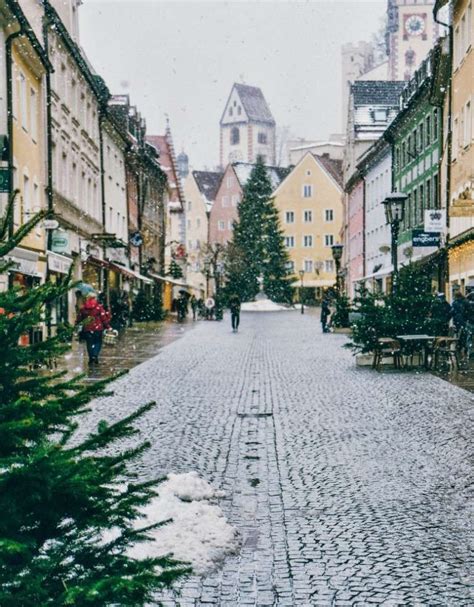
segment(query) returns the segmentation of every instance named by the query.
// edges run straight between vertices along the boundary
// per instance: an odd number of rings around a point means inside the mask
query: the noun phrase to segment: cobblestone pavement
[[[149,399],[159,403],[140,424],[144,435],[153,445],[140,469],[144,475],[194,470],[227,494],[221,503],[227,517],[239,530],[243,539],[240,554],[228,558],[220,569],[204,579],[190,578],[179,590],[179,596],[166,595],[162,599],[165,606],[354,606],[372,605],[401,606],[474,605],[472,590],[473,557],[472,462],[469,441],[472,435],[473,398],[470,393],[428,374],[382,372],[356,368],[351,353],[343,349],[344,335],[321,335],[316,317],[295,312],[243,314],[241,333],[232,334],[228,323],[202,323],[115,384],[116,395],[95,404],[94,422],[103,417],[117,419]]]

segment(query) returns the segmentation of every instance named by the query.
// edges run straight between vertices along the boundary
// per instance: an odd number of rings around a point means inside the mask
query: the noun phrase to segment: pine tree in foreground
[[[133,423],[153,407],[153,403],[147,404],[131,415],[112,425],[101,422],[97,430],[81,442],[71,442],[81,414],[86,414],[90,400],[105,393],[105,382],[84,385],[80,378],[66,379],[63,373],[39,373],[35,369],[67,350],[63,334],[29,346],[18,346],[20,337],[44,320],[44,309],[68,289],[47,284],[26,291],[12,290],[0,293],[0,518],[0,603],[3,607],[74,606],[103,607],[108,605],[139,606],[153,600],[156,591],[171,584],[188,570],[166,557],[139,559],[130,558],[126,552],[131,546],[147,540],[147,532],[152,528],[136,528],[140,509],[154,497],[158,481],[140,482],[128,471],[128,464],[141,456],[148,447],[146,443],[127,448],[114,446],[117,440],[130,438],[137,433]],[[8,237],[14,202],[12,195],[5,218],[0,223],[0,274],[7,270],[6,256],[42,217],[36,216],[12,236]]]
[[[259,157],[243,190],[243,196],[238,208],[238,220],[235,225],[226,272],[228,278],[226,290],[228,294],[237,293],[242,300],[253,300],[259,291],[259,278],[263,276],[265,293],[274,301],[291,301],[291,288],[288,283],[288,256],[285,248],[277,211],[272,198],[272,186],[263,160]]]

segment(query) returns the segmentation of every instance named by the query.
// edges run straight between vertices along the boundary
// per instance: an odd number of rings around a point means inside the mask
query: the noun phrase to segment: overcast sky
[[[175,145],[178,152],[184,147],[194,168],[213,167],[218,163],[219,121],[234,80],[261,87],[278,125],[288,127],[294,136],[309,138],[323,138],[341,129],[341,69],[340,48],[343,43],[369,39],[380,26],[386,10],[386,0],[245,1],[85,0],[80,9],[81,44],[98,73],[104,78],[112,93],[127,93],[146,119],[149,134],[164,133],[165,115],[169,116]]]

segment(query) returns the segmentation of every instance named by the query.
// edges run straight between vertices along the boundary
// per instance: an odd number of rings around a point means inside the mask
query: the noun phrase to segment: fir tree
[[[44,310],[72,286],[67,282],[60,286],[45,284],[24,292],[13,289],[0,294],[0,512],[0,604],[5,607],[58,607],[67,605],[97,607],[110,605],[137,606],[151,601],[156,591],[170,584],[186,570],[167,558],[134,559],[127,556],[127,548],[147,539],[147,529],[135,529],[140,508],[155,495],[156,481],[140,482],[128,471],[128,465],[143,454],[148,445],[142,444],[127,449],[114,447],[117,440],[132,437],[137,431],[133,424],[154,405],[147,404],[133,414],[110,426],[102,422],[96,431],[80,442],[71,442],[81,414],[85,413],[92,398],[105,394],[105,382],[86,384],[80,378],[66,379],[63,373],[38,373],[37,368],[67,350],[62,332],[42,342],[19,347],[19,340],[31,327],[44,322]],[[14,201],[12,195],[5,218],[0,223],[0,272],[5,273],[9,267],[4,258],[42,217],[36,216],[12,236],[8,236]],[[106,531],[115,529],[114,539],[106,539]]]
[[[289,283],[287,284],[288,272],[287,267],[288,257],[283,244],[283,239],[278,220],[278,214],[272,199],[272,186],[262,159],[259,157],[243,190],[243,196],[238,208],[238,220],[234,226],[233,240],[230,244],[226,272],[228,279],[226,289],[227,293],[237,293],[242,300],[253,300],[259,291],[259,278],[263,277],[265,290],[268,296],[279,301],[287,301],[291,300]]]
[[[181,266],[175,261],[177,260],[172,259],[168,270],[168,275],[175,279],[178,279],[183,277],[183,272]]]

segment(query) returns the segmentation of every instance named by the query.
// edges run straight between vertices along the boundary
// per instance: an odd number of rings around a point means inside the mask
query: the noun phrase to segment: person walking
[[[440,292],[437,295],[433,303],[431,313],[431,317],[433,325],[433,334],[437,336],[447,336],[449,333],[449,323],[453,314],[451,306],[447,300],[444,293]]]
[[[232,329],[235,334],[238,330],[240,324],[240,320],[241,302],[239,296],[236,294],[232,294],[229,300],[229,307],[231,314],[231,319]]]
[[[329,331],[328,324],[328,320],[331,313],[329,303],[329,299],[326,294],[322,300],[321,309],[321,314],[320,319],[322,327],[322,333],[328,333]]]
[[[190,299],[190,303],[192,311],[193,321],[196,321],[197,317],[198,305],[198,301],[195,296],[194,294],[193,294]]]
[[[99,360],[99,356],[102,346],[103,331],[110,328],[110,313],[106,311],[104,307],[97,300],[95,293],[92,292],[87,294],[85,302],[80,309],[77,320],[77,324],[82,324],[81,333],[86,342],[87,350],[89,358],[89,364],[98,364]]]

